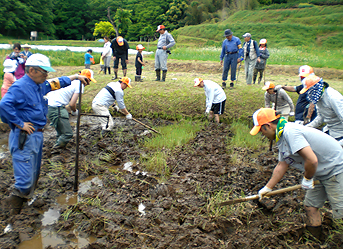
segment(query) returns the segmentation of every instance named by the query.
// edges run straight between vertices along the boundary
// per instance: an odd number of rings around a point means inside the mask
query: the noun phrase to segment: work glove
[[[289,115],[290,116],[294,116],[296,114],[294,112],[290,112]]]
[[[314,182],[312,177],[312,179],[308,179],[304,177],[303,176],[302,184],[302,188],[306,190],[313,189],[314,189]]]
[[[114,111],[119,112],[120,109],[119,108],[117,105],[112,105],[112,107],[116,110]]]
[[[205,115],[208,115],[210,111],[210,108],[207,108],[205,112]]]
[[[304,118],[304,122],[303,125],[305,125],[309,123],[310,123],[310,118],[306,118],[308,117]]]
[[[73,111],[71,111],[71,115],[73,116],[77,116],[78,114],[78,110],[77,108],[75,112]]]
[[[132,119],[132,115],[130,113],[126,115],[126,119]]]
[[[279,90],[282,88],[282,85],[277,85],[277,87],[276,85],[274,89],[278,91]]]
[[[264,195],[267,194],[267,193],[272,191],[272,189],[271,189],[266,186],[264,187],[263,188],[259,190],[258,194],[259,196],[259,200],[261,201]]]

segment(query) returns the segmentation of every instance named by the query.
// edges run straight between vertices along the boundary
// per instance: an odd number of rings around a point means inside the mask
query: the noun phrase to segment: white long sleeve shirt
[[[223,90],[218,84],[210,80],[203,80],[204,84],[204,89],[206,97],[206,109],[211,109],[213,103],[214,104],[215,104],[223,102],[226,98],[225,92]]]
[[[102,55],[105,57],[112,56],[112,54],[111,41],[110,43],[109,41],[105,43],[104,46]]]
[[[92,103],[95,104],[102,105],[108,107],[114,103],[116,101],[118,105],[119,108],[122,109],[126,108],[124,102],[124,91],[123,91],[119,82],[110,82],[107,86],[111,87],[115,94],[116,99],[114,99],[112,95],[110,93],[106,88],[103,88],[94,98]]]

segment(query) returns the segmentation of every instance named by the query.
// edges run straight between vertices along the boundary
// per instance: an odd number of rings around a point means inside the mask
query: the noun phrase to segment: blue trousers
[[[40,171],[42,155],[43,141],[43,132],[35,132],[27,137],[23,150],[18,149],[20,129],[16,127],[13,131],[12,129],[9,136],[9,146],[12,157],[13,168],[14,172],[15,182],[15,188],[19,191],[21,195],[26,196],[32,195],[38,181]]]
[[[226,81],[228,77],[228,73],[231,66],[231,80],[232,82],[236,80],[236,73],[237,65],[238,53],[234,54],[226,54],[224,58],[224,63],[222,76],[222,80],[225,81]]]

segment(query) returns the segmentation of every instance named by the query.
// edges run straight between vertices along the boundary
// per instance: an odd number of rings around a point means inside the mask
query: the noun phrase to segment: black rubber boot
[[[139,76],[135,76],[135,82],[139,81]]]
[[[14,222],[14,216],[20,213],[24,202],[27,200],[24,198],[18,197],[20,196],[10,195],[6,200],[6,202],[5,202],[10,211],[10,223],[13,224]]]
[[[138,77],[137,75],[137,80],[138,82],[142,82],[143,80],[142,81],[140,74]]]
[[[322,231],[322,227],[321,225],[319,226],[306,226],[307,230],[317,239],[322,242],[326,241],[325,240],[325,236]]]
[[[106,76],[107,72],[106,74],[107,68],[108,67],[104,67],[104,73]]]
[[[233,88],[234,86],[234,82],[231,82],[230,84],[230,88]]]
[[[156,77],[155,81],[160,81],[161,77],[161,71],[162,70],[158,69],[154,71],[156,71]]]
[[[114,74],[115,76],[111,79],[114,80],[118,78],[117,73],[115,70]]]
[[[108,67],[108,72],[110,76],[111,74],[111,69],[112,68]]]
[[[166,78],[167,72],[167,70],[163,70],[162,77],[161,81],[164,82]]]
[[[226,82],[223,81],[222,84],[222,89],[225,89],[226,87]]]

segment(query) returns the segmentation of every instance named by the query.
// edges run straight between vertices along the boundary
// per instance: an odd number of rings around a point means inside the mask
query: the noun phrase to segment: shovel
[[[239,203],[245,202],[251,200],[259,199],[259,195],[257,194],[258,195],[253,195],[245,197],[246,198],[241,198],[233,200],[231,200],[219,203],[219,206],[223,206],[230,205],[234,204]],[[288,187],[280,189],[266,193],[263,197],[275,195],[291,191],[297,190],[302,188],[302,185],[300,184],[297,185]],[[315,185],[320,183],[321,182],[317,180],[313,182]]]

